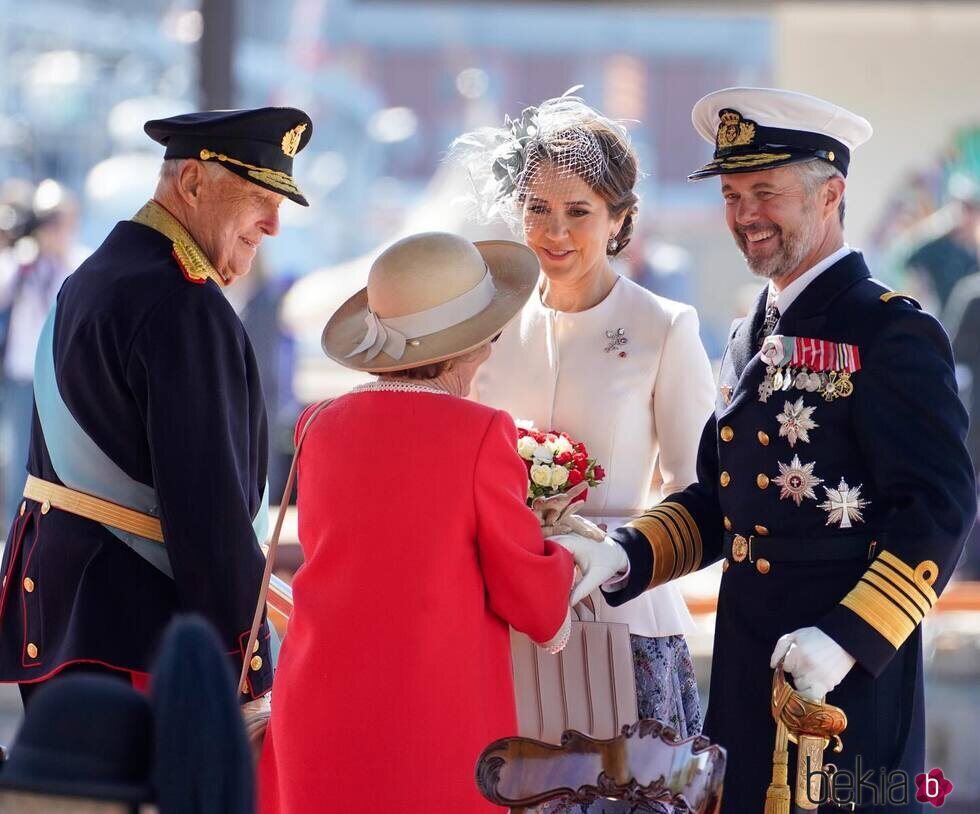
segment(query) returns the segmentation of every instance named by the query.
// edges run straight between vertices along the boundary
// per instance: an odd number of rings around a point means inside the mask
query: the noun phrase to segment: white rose
[[[538,445],[534,438],[529,436],[525,436],[517,440],[517,450],[520,456],[527,460],[531,460],[533,457]]]
[[[559,488],[567,482],[569,475],[568,470],[563,466],[555,465],[551,467],[551,486],[555,488]]]
[[[551,486],[552,470],[551,466],[536,464],[530,468],[530,476],[532,481],[539,486],[547,488]]]
[[[523,429],[529,432],[534,429],[534,425],[533,421],[526,419],[515,418],[515,426],[520,429]]]
[[[566,452],[573,452],[573,447],[570,441],[563,436],[558,436],[555,442],[555,454],[559,455]]]
[[[546,445],[542,444],[538,444],[533,454],[533,459],[541,462],[550,464],[553,459],[553,455],[552,451],[548,449]]]

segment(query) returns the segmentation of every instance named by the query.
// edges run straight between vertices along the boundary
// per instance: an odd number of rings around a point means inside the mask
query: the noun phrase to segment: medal
[[[809,379],[808,374],[804,371],[800,371],[796,376],[794,380],[793,384],[795,388],[801,390],[805,390]]]
[[[827,525],[838,524],[840,529],[852,528],[854,523],[864,523],[862,510],[871,503],[861,497],[862,484],[852,489],[842,477],[836,489],[823,486],[827,499],[817,507],[828,512]]]
[[[784,374],[784,378],[781,390],[786,391],[790,390],[792,386],[794,378],[791,371],[787,369]]]
[[[759,401],[765,403],[774,391],[772,380],[768,373],[763,376],[763,378],[758,389]]]
[[[853,393],[854,387],[851,381],[849,371],[843,370],[834,383],[834,389],[837,396],[844,398],[848,397]]]
[[[815,462],[803,464],[798,455],[794,455],[790,464],[778,463],[780,475],[773,479],[773,483],[781,487],[779,499],[792,499],[798,508],[805,498],[816,500],[817,498],[813,488],[824,481],[820,478],[815,476],[813,472]]]
[[[783,374],[782,369],[778,369],[775,373],[772,378],[772,389],[776,391],[781,390],[783,385]]]

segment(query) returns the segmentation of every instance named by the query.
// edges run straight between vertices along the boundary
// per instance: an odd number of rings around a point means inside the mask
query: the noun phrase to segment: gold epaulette
[[[173,242],[173,255],[186,279],[190,282],[204,284],[209,277],[221,286],[225,283],[202,250],[179,221],[165,208],[154,200],[150,200],[132,219],[135,222],[147,226],[164,235]]]
[[[914,569],[889,551],[882,551],[856,585],[840,602],[859,616],[897,649],[921,622],[925,614],[936,602],[937,596],[932,587],[938,575],[938,567],[933,561],[925,560]]]
[[[700,566],[702,555],[702,543],[698,526],[686,508],[677,502],[665,501],[628,523],[629,527],[635,528],[643,534],[651,547],[653,555],[653,568],[649,587],[655,587],[694,571]]]
[[[921,311],[921,305],[916,299],[905,293],[894,291],[889,291],[884,293],[880,296],[880,300],[886,303],[897,298],[906,301],[917,309]]]

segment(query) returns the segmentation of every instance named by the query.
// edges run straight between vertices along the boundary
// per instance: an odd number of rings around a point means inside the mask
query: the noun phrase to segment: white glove
[[[855,659],[835,641],[817,627],[806,627],[780,637],[775,646],[769,665],[774,669],[782,658],[784,670],[791,673],[797,691],[809,700],[820,701],[841,682],[855,663]]]
[[[271,715],[271,692],[260,697],[241,705],[240,708],[247,735],[254,749],[261,748],[261,740]]]
[[[562,546],[571,553],[581,573],[581,577],[574,587],[569,603],[574,606],[608,580],[627,569],[629,563],[625,550],[608,536],[601,542],[594,541],[576,534],[563,534],[549,538]]]

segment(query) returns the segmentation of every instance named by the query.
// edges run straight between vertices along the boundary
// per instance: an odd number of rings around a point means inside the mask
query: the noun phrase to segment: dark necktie
[[[772,334],[778,321],[780,314],[778,309],[773,301],[769,301],[767,305],[763,323],[759,331],[757,339],[757,346],[761,348],[763,341]]]

